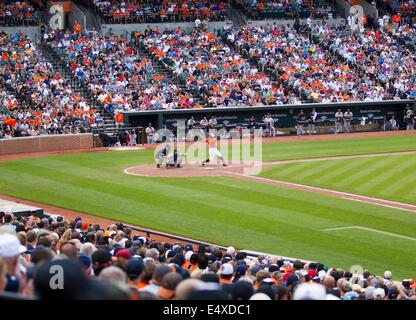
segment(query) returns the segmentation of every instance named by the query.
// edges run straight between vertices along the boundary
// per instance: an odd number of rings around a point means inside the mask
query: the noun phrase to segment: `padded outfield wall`
[[[0,139],[0,156],[3,155],[21,153],[32,153],[43,152],[58,151],[80,149],[87,149],[93,147],[93,133],[85,133],[83,134],[49,135],[26,137],[20,137],[5,139]]]

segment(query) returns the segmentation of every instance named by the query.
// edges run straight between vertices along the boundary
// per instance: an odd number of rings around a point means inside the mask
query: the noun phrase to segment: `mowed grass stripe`
[[[270,143],[263,144],[263,161],[273,161],[295,159],[314,158],[331,156],[354,155],[377,153],[392,152],[407,151],[416,150],[416,135],[411,135],[407,136],[374,137],[370,138],[357,138],[333,140],[323,140],[292,142]]]
[[[330,196],[325,196],[325,202],[322,202],[324,199],[314,193],[280,187],[270,189],[266,184],[255,182],[254,186],[241,180],[230,178],[222,178],[225,179],[231,179],[234,188],[238,186],[241,194],[250,193],[252,199],[257,199],[261,201],[271,201],[270,206],[276,206],[280,209],[296,211],[298,207],[304,207],[313,218],[308,220],[302,220],[300,224],[308,224],[318,229],[336,225],[353,225],[371,223],[374,227],[383,229],[387,226],[393,225],[390,230],[401,234],[403,233],[416,235],[412,222],[416,217],[413,213],[397,210],[393,217],[390,210],[380,210],[386,208],[373,205],[362,207],[363,203],[338,198]],[[220,184],[222,180],[210,178],[211,183]],[[332,221],[332,224],[325,225],[323,220]],[[263,200],[264,193],[266,193],[265,200]],[[293,220],[293,217],[288,218]]]
[[[383,159],[377,159],[380,157],[374,157],[372,158],[368,158],[366,162],[361,159],[356,159],[356,163],[361,164],[361,169],[353,172],[349,172],[343,176],[338,177],[345,183],[342,184],[336,183],[336,180],[333,179],[328,183],[331,184],[335,181],[335,186],[346,186],[353,187],[357,185],[361,186],[365,189],[365,184],[371,185],[373,184],[373,180],[380,172],[385,170],[386,168],[395,167],[400,160],[399,157],[386,157]],[[346,159],[348,161],[344,161],[342,165],[348,166],[349,161]]]
[[[350,161],[348,167],[344,166],[338,162],[328,161],[322,161],[322,167],[310,166],[309,169],[309,173],[305,174],[300,174],[297,178],[299,182],[306,180],[313,180],[317,179],[323,181],[327,180],[330,177],[336,177],[342,175],[344,175],[346,171],[355,171],[359,166],[360,168],[362,164],[356,161]]]
[[[353,193],[405,203],[416,204],[416,182],[414,176],[408,173],[416,171],[416,154],[407,154],[405,155],[396,155],[380,156],[371,158],[366,158],[323,160],[325,162],[329,162],[337,164],[341,167],[350,168],[358,168],[362,164],[367,166],[362,170],[352,170],[340,171],[335,177],[328,174],[322,173],[322,175],[316,174],[318,170],[312,167],[303,167],[307,172],[313,172],[315,178],[313,180],[311,175],[304,179],[299,179],[299,175],[304,173],[300,171],[293,170],[299,163],[281,164],[267,168],[259,176],[272,179],[281,180],[339,191]],[[390,186],[391,178],[408,182],[408,189],[400,188],[401,190],[390,189],[388,193],[383,191]],[[286,167],[290,167],[293,173],[289,176],[284,174]],[[415,182],[412,185],[406,178]]]
[[[403,157],[399,157],[398,161],[396,166],[383,167],[383,171],[373,177],[372,185],[364,184],[364,187],[369,189],[369,192],[378,192],[378,190],[383,190],[387,188],[391,183],[396,181],[396,180],[400,181],[403,179],[408,179],[410,176],[402,173],[409,172],[414,172],[416,169],[416,164],[415,162],[416,158]],[[391,189],[391,192],[398,192],[394,189]]]

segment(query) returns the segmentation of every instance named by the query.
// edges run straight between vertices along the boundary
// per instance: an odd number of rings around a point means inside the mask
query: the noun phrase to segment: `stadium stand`
[[[184,34],[181,30],[167,31],[163,32],[156,30],[143,38],[142,42],[149,52],[159,59],[181,80],[186,83],[188,90],[195,88],[208,107],[237,106],[241,105],[248,106],[278,104],[278,99],[284,96],[284,90],[276,86],[264,72],[259,72],[256,66],[251,64],[232,47],[222,42],[220,38],[215,37],[211,32],[194,29],[191,34]],[[291,102],[295,104],[297,100],[293,98]]]
[[[331,19],[336,17],[336,11],[332,3],[326,1],[316,0],[302,0],[294,1],[286,0],[270,1],[234,0],[233,4],[236,8],[240,8],[249,18],[254,20],[275,19],[294,19],[298,18],[303,19],[307,18],[316,19],[320,18]]]
[[[62,59],[65,64],[70,68],[74,75],[87,85],[92,95],[108,110],[113,113],[117,113],[117,111],[171,109],[184,108],[192,108],[194,105],[192,96],[183,91],[173,81],[155,71],[151,62],[140,56],[137,49],[123,38],[118,38],[111,34],[103,36],[93,33],[72,34],[69,32],[56,34],[52,31],[49,37],[49,44]]]
[[[9,135],[13,131],[13,136],[24,136],[46,134],[79,133],[86,132],[93,127],[99,126],[101,122],[99,114],[92,108],[88,104],[82,96],[75,92],[68,81],[61,76],[43,56],[39,46],[22,33],[8,35],[2,32],[0,41],[1,49],[1,62],[2,76],[0,80],[14,95],[10,96],[6,91],[2,90],[3,104],[0,110],[0,119],[3,119],[1,136]]]
[[[17,1],[5,0],[0,3],[0,26],[29,26],[38,25],[40,22],[39,10],[44,8],[44,2],[41,0],[35,0]]]
[[[29,212],[25,217],[15,218],[12,212],[0,212],[0,297],[19,299],[98,299],[153,300],[198,300],[202,299],[223,300],[416,300],[415,284],[413,279],[394,280],[391,272],[387,270],[381,277],[366,270],[361,274],[354,274],[340,268],[332,268],[320,262],[307,262],[296,259],[289,260],[281,257],[266,255],[251,256],[232,247],[222,249],[214,245],[198,245],[187,243],[154,241],[150,236],[141,236],[128,227],[118,223],[102,226],[84,221],[79,217],[70,221],[61,216],[49,216],[39,219]],[[63,268],[65,285],[62,290],[52,290],[49,285],[51,275],[50,268],[56,264]],[[32,283],[24,279],[35,279]]]
[[[106,23],[122,24],[135,23],[160,23],[159,27],[134,32],[131,41],[123,35],[105,34],[83,30],[47,30],[43,41],[32,41],[21,33],[0,33],[0,138],[85,132],[104,125],[103,114],[97,111],[105,110],[115,116],[115,126],[122,126],[122,113],[131,111],[297,104],[308,102],[350,102],[416,98],[415,1],[375,1],[381,13],[376,23],[358,28],[351,26],[330,26],[325,20],[336,17],[334,2],[321,0],[235,1],[113,1],[83,0],[84,4],[102,16]],[[31,215],[17,219],[11,212],[0,212],[0,295],[15,294],[15,299],[49,299],[51,293],[47,286],[50,275],[47,268],[55,264],[61,265],[70,277],[65,283],[76,283],[78,287],[68,286],[53,298],[62,299],[166,299],[285,300],[416,300],[416,286],[412,278],[394,282],[390,271],[379,277],[366,270],[360,277],[340,268],[332,268],[322,263],[285,259],[270,255],[250,256],[231,247],[223,251],[219,247],[155,241],[119,224],[105,226],[93,225],[78,218],[72,221],[56,216],[38,219]],[[219,35],[197,24],[193,31],[185,32],[180,26],[173,30],[163,29],[163,22],[224,21],[229,7],[239,9],[252,20],[275,19],[295,19],[293,26],[271,23],[263,25],[226,26]],[[0,26],[26,26],[39,24],[39,10],[44,9],[44,1],[7,1],[0,2]],[[44,48],[50,49],[61,67],[69,69],[70,75],[66,76],[57,71],[44,53]],[[82,85],[99,105],[98,109],[82,94],[74,89],[73,80]],[[25,281],[25,277],[34,279],[33,286]],[[324,19],[314,24],[312,19]],[[115,284],[110,278],[120,279]]]
[[[226,2],[218,0],[210,1],[205,0],[193,1],[181,1],[175,0],[167,2],[168,1],[110,1],[86,0],[86,4],[95,8],[96,12],[100,14],[106,23],[148,23],[171,22],[180,22],[195,21],[196,19],[214,21],[221,21],[225,19],[226,6]]]

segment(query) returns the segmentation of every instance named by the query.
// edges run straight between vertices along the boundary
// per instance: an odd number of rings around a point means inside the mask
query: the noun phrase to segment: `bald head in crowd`
[[[71,259],[77,260],[78,258],[78,252],[77,248],[75,244],[70,242],[65,242],[67,243],[62,244],[60,248],[60,254],[62,254]]]

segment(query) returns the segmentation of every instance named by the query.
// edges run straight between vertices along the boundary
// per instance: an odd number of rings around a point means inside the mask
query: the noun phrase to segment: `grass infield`
[[[416,242],[416,217],[414,213],[313,193],[227,177],[159,178],[130,176],[123,173],[124,168],[152,162],[153,150],[72,154],[25,159],[0,163],[0,193],[104,217],[218,244],[323,262],[331,266],[349,268],[353,265],[360,265],[380,275],[387,269],[392,270],[394,278],[400,280],[405,277],[416,277],[414,249]],[[346,185],[334,186],[334,182],[339,182],[344,174],[337,165],[332,168],[334,162],[348,160],[354,162],[347,174],[351,188],[359,188],[364,185],[383,198],[398,197],[392,200],[411,202],[412,194],[406,195],[408,189],[398,182],[398,177],[415,168],[414,154],[368,158],[335,160],[305,163],[281,164],[267,169],[261,174],[270,178],[288,179],[297,176],[304,185],[313,179],[323,187],[333,186],[345,191],[358,193],[357,189],[343,189]],[[263,144],[263,161],[270,161],[356,154],[416,150],[416,136],[391,137],[275,143]],[[406,182],[410,189],[415,183],[414,175],[408,174]],[[384,184],[381,180],[387,179],[390,172],[395,184]],[[368,178],[385,175],[374,184],[368,183]],[[321,170],[327,164],[327,170]]]

